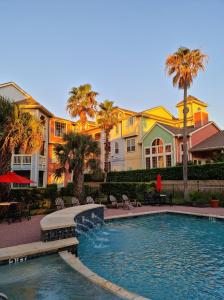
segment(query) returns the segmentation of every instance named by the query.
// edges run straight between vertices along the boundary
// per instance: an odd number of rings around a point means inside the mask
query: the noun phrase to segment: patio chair
[[[71,201],[72,205],[72,206],[76,206],[80,205],[79,199],[76,197],[72,197]]]
[[[89,204],[94,204],[95,203],[93,198],[91,196],[87,196],[86,199],[86,203]]]
[[[64,208],[64,202],[62,198],[58,197],[57,197],[55,201],[55,204],[57,208],[57,210],[60,210]]]
[[[6,218],[7,218],[9,224],[14,221],[19,220],[21,223],[22,219],[22,216],[21,209],[17,204],[13,203],[11,204],[10,205],[8,209]]]
[[[122,203],[118,203],[117,198],[115,196],[111,195],[109,195],[109,200],[112,208],[116,208],[123,207],[123,204]]]
[[[123,205],[123,209],[128,209],[129,210],[134,208],[129,199],[127,195],[125,194],[122,195]]]
[[[126,194],[123,194],[122,196],[122,200],[125,201],[129,201],[132,206],[137,207],[141,207],[142,205],[139,201],[135,200],[130,200]]]

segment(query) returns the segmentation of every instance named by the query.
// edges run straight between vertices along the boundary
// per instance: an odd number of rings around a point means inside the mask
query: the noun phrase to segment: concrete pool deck
[[[0,248],[8,247],[23,244],[40,241],[41,237],[41,232],[40,221],[46,216],[42,215],[34,216],[30,221],[25,220],[21,222],[16,222],[11,224],[5,223],[0,223]],[[195,207],[177,206],[144,206],[132,209],[133,210],[113,209],[105,209],[105,219],[118,217],[125,216],[131,216],[139,214],[143,214],[151,212],[160,211],[182,212],[183,213],[198,214],[217,217],[224,217],[224,207],[218,208],[212,208],[208,207],[204,208]]]

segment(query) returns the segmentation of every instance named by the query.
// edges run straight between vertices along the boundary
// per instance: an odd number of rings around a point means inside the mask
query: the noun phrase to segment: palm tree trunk
[[[77,197],[81,203],[83,199],[83,192],[84,180],[84,176],[83,172],[80,171],[80,172],[77,173],[79,174],[75,174],[75,171],[73,177],[74,189],[74,193],[75,197]]]
[[[12,154],[9,150],[8,153],[7,151],[3,157],[1,155],[0,164],[0,175],[1,175],[5,174],[11,170],[11,162]],[[10,191],[10,184],[0,184],[0,201],[3,201],[8,199]]]
[[[185,83],[184,90],[184,101],[183,120],[183,176],[184,194],[184,200],[186,201],[188,198],[188,156],[187,137],[187,115],[188,111],[187,104],[187,86]]]
[[[109,133],[107,130],[105,133],[106,138],[105,136],[105,161],[104,172],[105,170],[104,182],[108,181],[107,180],[107,174],[109,170],[108,166],[109,160],[110,145],[109,138]]]

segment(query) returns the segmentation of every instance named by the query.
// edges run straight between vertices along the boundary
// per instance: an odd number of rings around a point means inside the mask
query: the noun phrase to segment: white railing
[[[13,165],[17,166],[21,166],[21,167],[25,165],[25,166],[30,165],[31,165],[32,157],[31,155],[18,154],[14,154],[13,157]]]

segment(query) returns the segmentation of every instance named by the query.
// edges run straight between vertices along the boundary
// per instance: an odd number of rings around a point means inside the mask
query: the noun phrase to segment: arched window
[[[168,167],[172,165],[172,145],[170,144],[164,144],[163,140],[159,138],[156,138],[156,139],[152,141],[151,147],[149,147],[145,148],[145,154],[146,158],[145,160],[146,168],[159,168]]]

